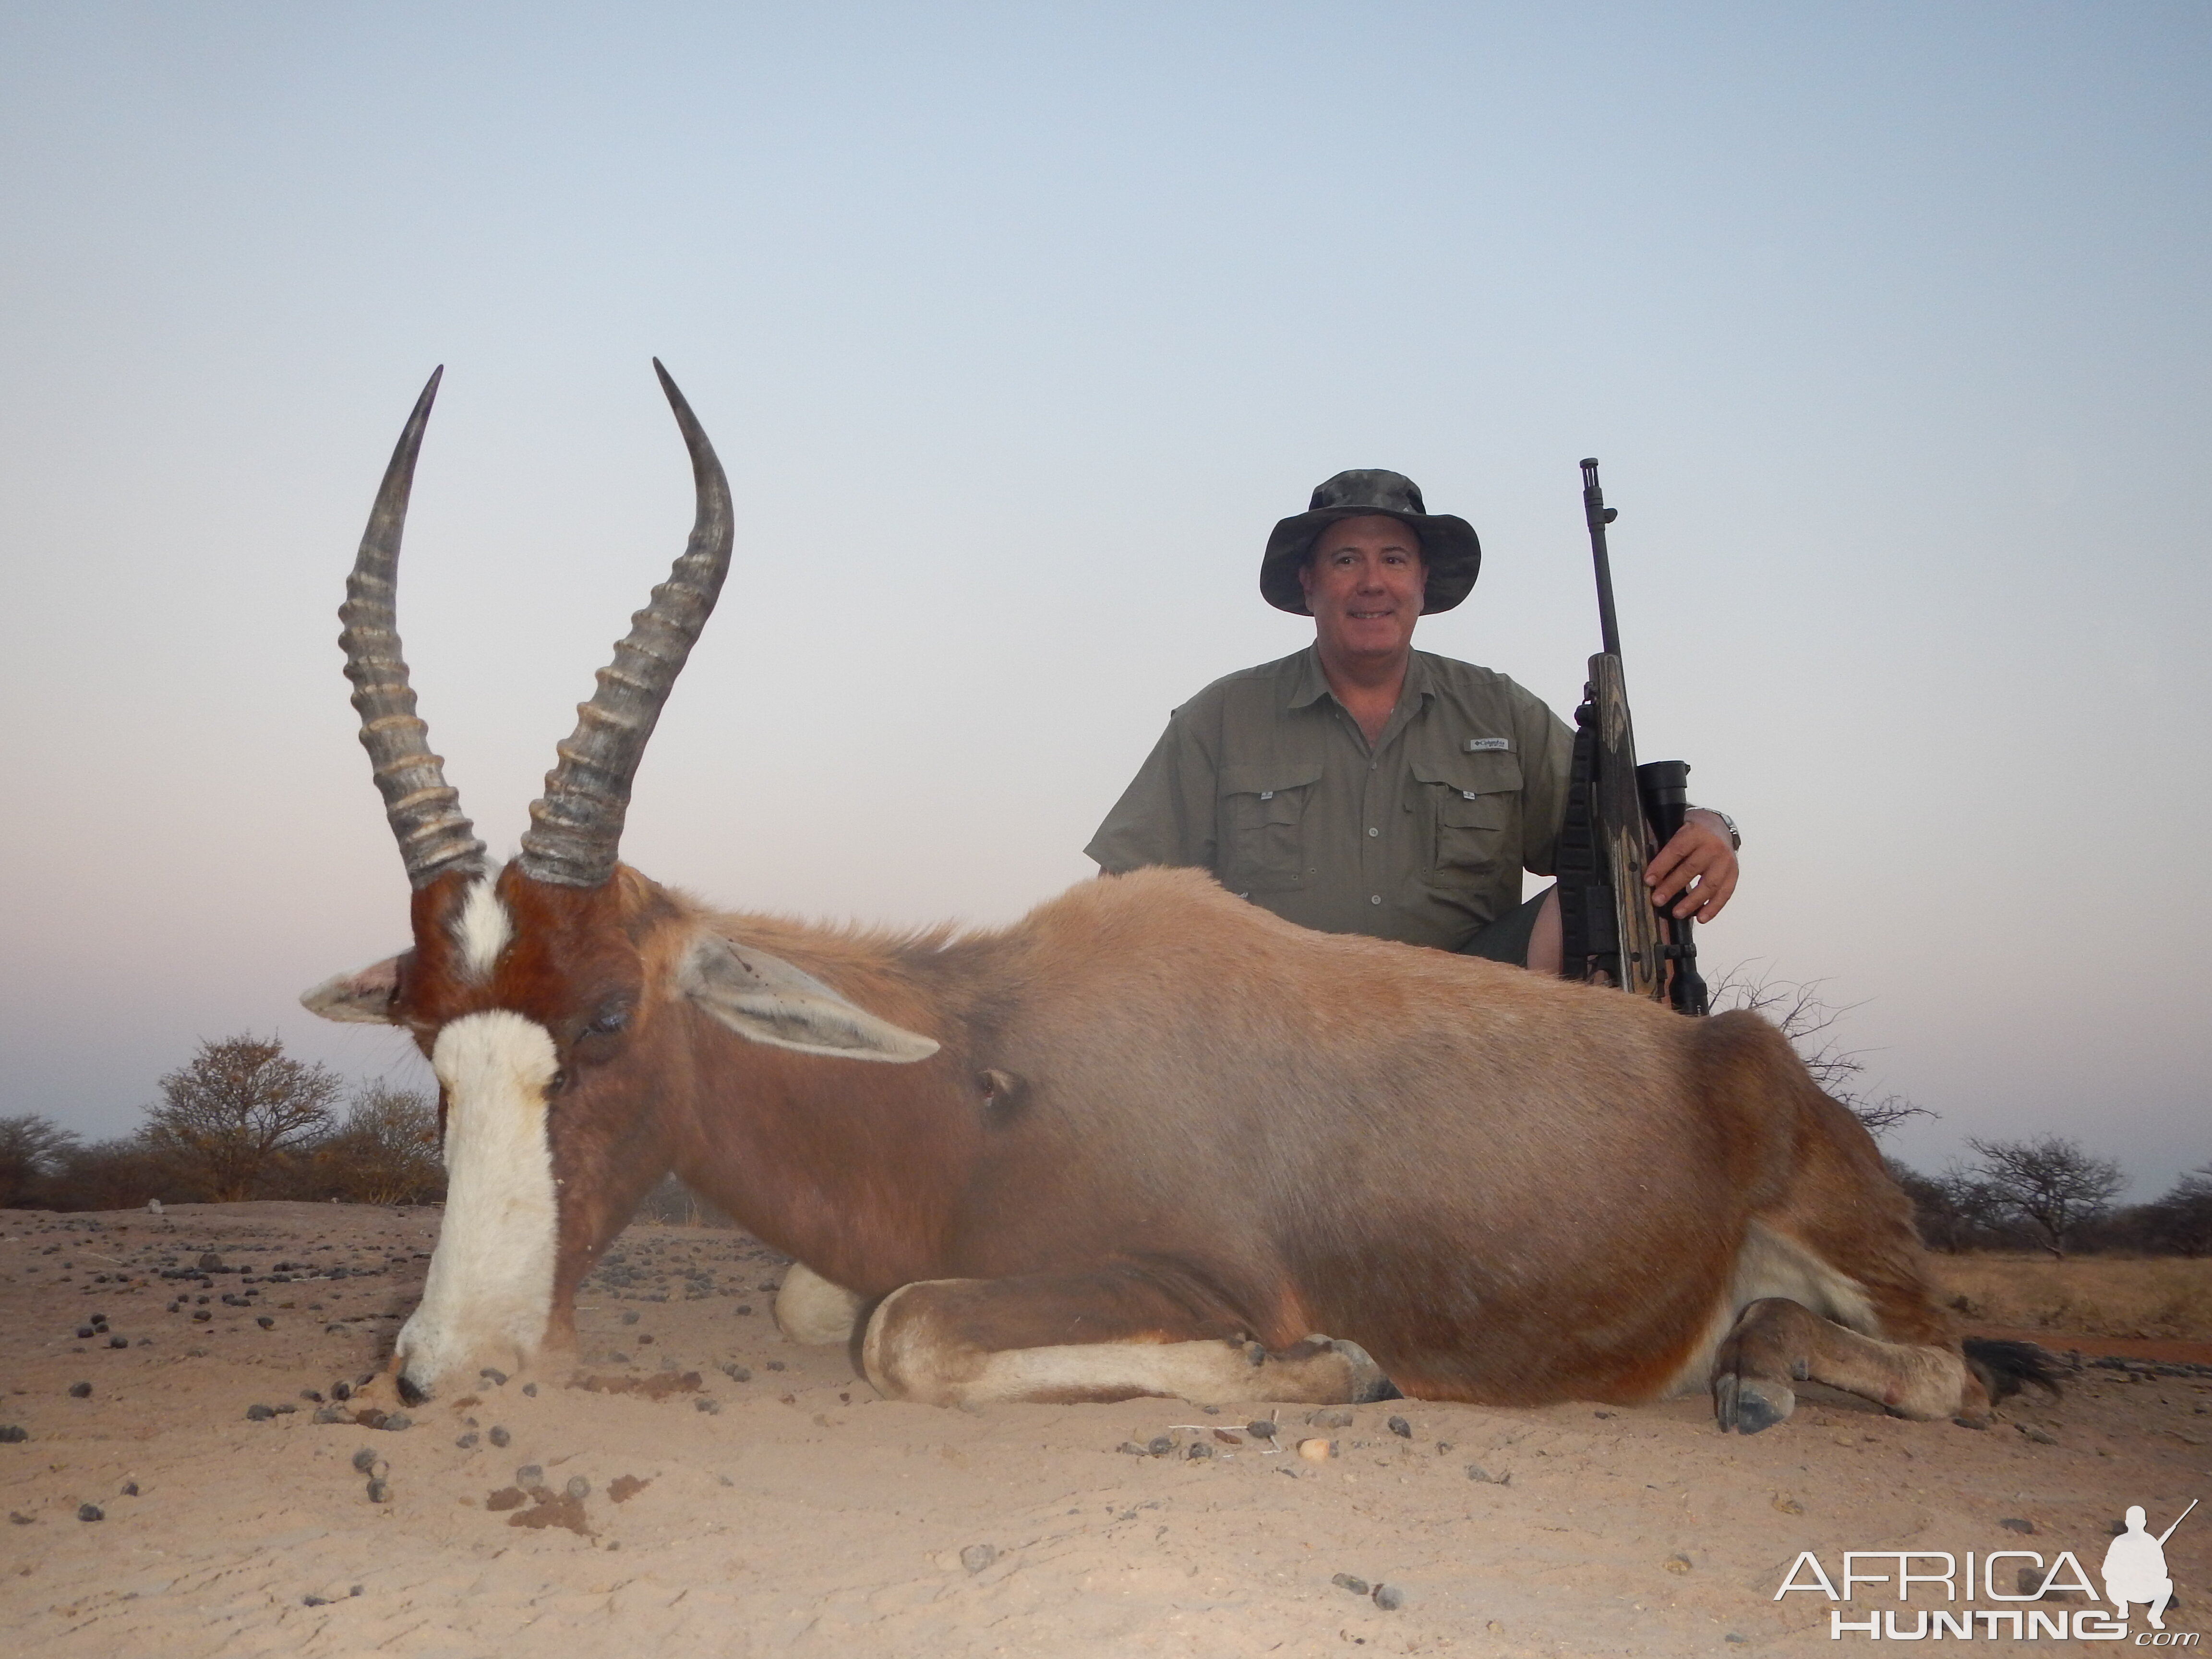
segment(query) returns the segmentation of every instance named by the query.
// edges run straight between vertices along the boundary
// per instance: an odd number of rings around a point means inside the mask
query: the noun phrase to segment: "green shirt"
[[[1292,922],[1326,932],[1362,933],[1454,951],[1521,902],[1521,872],[1551,875],[1568,788],[1573,733],[1541,701],[1502,674],[1449,659],[1413,651],[1400,699],[1374,746],[1329,690],[1316,649],[1218,679],[1173,712],[1164,736],[1085,851],[1110,873],[1153,865],[1202,866],[1231,890]]]

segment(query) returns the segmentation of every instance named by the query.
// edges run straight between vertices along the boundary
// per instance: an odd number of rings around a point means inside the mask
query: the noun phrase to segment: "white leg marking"
[[[775,1322],[787,1339],[800,1345],[817,1346],[841,1345],[848,1342],[857,1327],[863,1298],[794,1261],[787,1271],[774,1307]]]
[[[444,1151],[448,1174],[447,1206],[421,1302],[399,1334],[395,1356],[405,1380],[427,1394],[443,1378],[480,1356],[512,1367],[529,1359],[544,1340],[551,1305],[558,1210],[547,1132],[545,1092],[557,1065],[555,1044],[544,1028],[514,1012],[495,1011],[465,1016],[442,1030],[433,1049],[432,1066],[447,1092],[448,1115]]]
[[[470,886],[459,915],[453,925],[453,935],[460,951],[462,970],[477,983],[489,980],[498,958],[512,938],[512,918],[495,890],[495,876],[486,876]]]
[[[871,1383],[888,1397],[945,1406],[1149,1396],[1180,1397],[1199,1405],[1263,1401],[1320,1404],[1350,1403],[1372,1398],[1382,1376],[1370,1358],[1355,1344],[1315,1337],[1329,1345],[1308,1357],[1254,1364],[1250,1345],[1218,1340],[1060,1345],[991,1352],[945,1340],[923,1321],[886,1319],[898,1302],[921,1285],[910,1285],[891,1293],[872,1316],[862,1349],[862,1368]]]
[[[1709,1322],[1705,1334],[1662,1395],[1701,1392],[1709,1386],[1715,1356],[1746,1306],[1765,1297],[1794,1300],[1814,1314],[1869,1336],[1879,1336],[1879,1325],[1862,1286],[1797,1243],[1754,1220],[1748,1224],[1728,1291]]]

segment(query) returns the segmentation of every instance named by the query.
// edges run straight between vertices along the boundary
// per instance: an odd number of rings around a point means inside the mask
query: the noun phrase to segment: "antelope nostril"
[[[428,1391],[416,1385],[403,1370],[397,1379],[397,1390],[403,1402],[410,1407],[418,1407],[426,1402],[429,1396]]]

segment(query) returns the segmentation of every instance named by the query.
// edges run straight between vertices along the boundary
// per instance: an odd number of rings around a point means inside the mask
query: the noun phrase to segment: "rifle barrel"
[[[1598,591],[1602,651],[1619,659],[1621,653],[1616,617],[1605,526],[1618,514],[1605,506],[1598,475],[1598,459],[1588,457],[1580,462],[1583,477],[1586,520],[1591,543]]]
[[[2180,1523],[2197,1505],[2198,1500],[2193,1498],[2188,1506],[2169,1528],[2159,1536],[2159,1542],[2161,1547],[2177,1528]]]

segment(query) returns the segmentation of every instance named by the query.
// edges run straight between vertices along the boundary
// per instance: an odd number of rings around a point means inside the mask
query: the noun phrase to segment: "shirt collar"
[[[1299,668],[1291,687],[1287,708],[1299,709],[1333,696],[1315,644],[1301,653]],[[1427,653],[1416,650],[1410,653],[1405,680],[1398,707],[1405,708],[1437,695]]]

